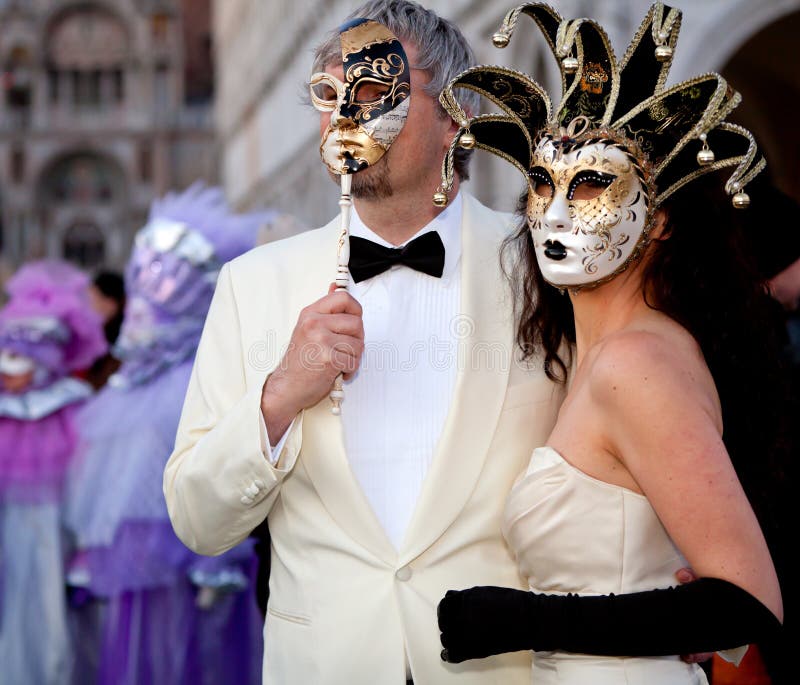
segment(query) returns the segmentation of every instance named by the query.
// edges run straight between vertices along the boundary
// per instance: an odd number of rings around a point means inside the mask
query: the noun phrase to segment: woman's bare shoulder
[[[719,401],[715,386],[699,346],[687,330],[665,317],[648,321],[643,325],[624,329],[607,336],[595,346],[589,377],[591,391],[594,397],[602,406],[630,411],[632,407],[643,411],[662,412],[677,402],[706,410],[713,417],[719,417]]]

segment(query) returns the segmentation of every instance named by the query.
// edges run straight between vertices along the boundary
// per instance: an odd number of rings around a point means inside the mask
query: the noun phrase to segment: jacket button
[[[396,570],[395,576],[399,580],[404,582],[409,580],[412,576],[412,570],[409,566],[405,566]]]

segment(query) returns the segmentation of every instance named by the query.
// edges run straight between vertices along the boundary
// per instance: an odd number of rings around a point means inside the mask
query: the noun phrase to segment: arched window
[[[78,221],[68,228],[63,237],[63,256],[66,260],[74,262],[86,268],[94,267],[103,263],[105,259],[105,241],[101,230],[91,221]]]
[[[64,102],[73,106],[91,109],[101,108],[120,103],[124,98],[124,68],[129,52],[129,43],[126,28],[118,18],[111,13],[99,7],[84,6],[63,13],[49,29],[47,38],[49,97],[52,104]]]
[[[119,202],[122,196],[124,183],[121,173],[115,164],[106,158],[88,152],[73,154],[58,161],[47,174],[43,182],[43,204],[47,206],[64,205],[108,205]]]
[[[115,252],[121,249],[120,234],[125,232],[126,226],[120,225],[121,217],[127,217],[128,193],[124,171],[114,158],[88,150],[77,150],[55,160],[44,169],[37,182],[35,219],[41,229],[43,243],[47,246],[47,253],[54,257],[60,256],[90,268],[119,258]]]

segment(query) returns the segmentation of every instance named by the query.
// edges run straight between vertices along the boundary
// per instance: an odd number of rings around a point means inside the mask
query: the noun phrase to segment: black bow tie
[[[431,231],[416,238],[400,248],[386,247],[366,239],[355,236],[350,237],[350,251],[349,269],[355,283],[357,283],[375,276],[386,271],[395,264],[401,264],[438,278],[442,276],[445,258],[445,249],[440,236],[436,231]]]

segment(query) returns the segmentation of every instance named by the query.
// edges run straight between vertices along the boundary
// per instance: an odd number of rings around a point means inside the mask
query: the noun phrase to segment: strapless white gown
[[[535,449],[528,469],[512,488],[505,510],[503,532],[517,558],[521,572],[533,592],[553,594],[577,593],[586,595],[619,594],[669,587],[676,584],[675,572],[687,564],[664,529],[655,512],[645,497],[628,489],[594,479],[566,462],[552,447]],[[532,685],[707,685],[705,674],[697,665],[684,663],[677,657],[629,658],[603,657],[561,652],[534,652]]]

